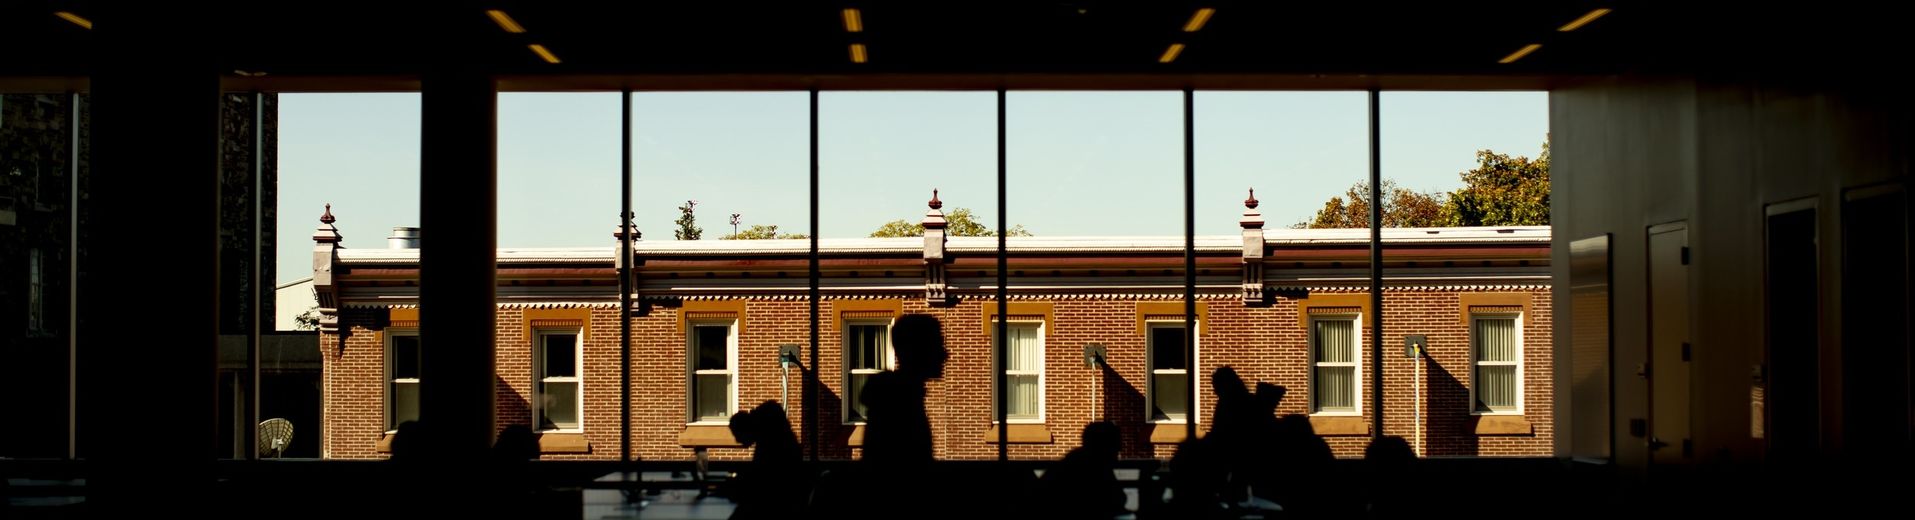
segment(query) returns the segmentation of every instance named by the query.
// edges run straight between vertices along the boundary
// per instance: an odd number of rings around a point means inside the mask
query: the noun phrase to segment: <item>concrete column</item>
[[[219,307],[220,97],[219,76],[204,35],[213,34],[202,8],[169,4],[115,3],[98,11],[95,20],[96,63],[90,86],[90,166],[81,247],[77,367],[78,456],[89,461],[89,512],[95,516],[168,516],[163,511],[202,511],[207,507],[218,438],[216,365]]]
[[[430,242],[422,241],[420,250],[421,422],[428,426],[430,442],[422,447],[449,461],[482,461],[494,438],[496,227],[496,84],[488,74],[456,70],[430,73],[422,80],[421,169],[421,228],[432,230]]]

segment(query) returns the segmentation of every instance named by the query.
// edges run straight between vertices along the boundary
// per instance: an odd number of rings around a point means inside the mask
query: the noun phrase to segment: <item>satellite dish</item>
[[[282,418],[273,418],[261,422],[259,426],[257,448],[261,457],[269,456],[276,458],[281,457],[290,444],[293,433],[293,426],[291,422]]]

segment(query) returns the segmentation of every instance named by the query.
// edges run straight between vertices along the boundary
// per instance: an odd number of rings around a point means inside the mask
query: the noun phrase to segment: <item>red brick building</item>
[[[650,460],[688,459],[704,447],[716,458],[747,458],[733,443],[724,420],[765,400],[785,399],[793,424],[803,428],[806,367],[780,368],[780,345],[796,345],[801,363],[810,357],[809,240],[637,241],[629,257],[639,281],[631,320],[631,424],[620,425],[618,247],[498,250],[497,424],[534,426],[547,458],[616,459],[621,427],[629,428],[635,457]],[[1411,439],[1425,455],[1548,456],[1554,439],[1548,228],[1385,229],[1382,433]],[[1008,240],[1010,457],[1024,459],[1061,457],[1089,421],[1113,420],[1124,433],[1126,458],[1168,457],[1185,432],[1184,263],[1182,237],[1017,238]],[[1367,230],[1264,230],[1254,203],[1244,212],[1242,235],[1197,237],[1197,428],[1202,431],[1216,401],[1208,376],[1219,367],[1233,366],[1247,382],[1269,382],[1289,389],[1278,414],[1306,414],[1339,456],[1358,456],[1369,441],[1373,404]],[[987,459],[996,457],[992,325],[996,313],[996,238],[944,237],[943,217],[934,200],[921,238],[822,239],[820,248],[818,439],[822,458],[855,458],[862,438],[853,387],[889,363],[887,325],[903,313],[924,313],[940,319],[950,357],[943,378],[929,383],[927,405],[940,459]],[[418,416],[418,249],[345,250],[329,213],[315,236],[315,286],[321,306],[324,367],[324,457],[382,458],[397,423]],[[1408,359],[1403,344],[1409,334],[1427,337],[1427,359]],[[1085,362],[1091,344],[1105,347],[1102,363]]]

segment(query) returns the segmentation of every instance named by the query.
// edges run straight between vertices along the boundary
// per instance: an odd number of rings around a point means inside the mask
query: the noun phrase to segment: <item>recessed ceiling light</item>
[[[493,9],[486,11],[487,15],[502,29],[509,33],[518,34],[527,32],[522,26],[502,10]]]
[[[1611,12],[1611,9],[1605,8],[1598,8],[1579,18],[1559,28],[1559,32],[1570,32],[1582,27]]]
[[[530,44],[528,47],[542,59],[551,64],[557,64],[561,62],[555,55],[541,44]]]
[[[54,15],[65,20],[89,30],[93,28],[93,23],[89,20],[74,13],[65,11],[56,11]]]
[[[855,8],[847,8],[842,11],[844,25],[846,32],[857,33],[862,32],[863,28],[860,10]]]
[[[1186,46],[1181,43],[1172,43],[1160,58],[1159,63],[1170,63],[1176,59],[1184,48]]]
[[[1195,32],[1200,31],[1214,13],[1216,9],[1207,7],[1198,9],[1193,15],[1184,28],[1184,32]]]
[[[866,63],[867,59],[867,52],[864,44],[857,44],[855,43],[850,45],[850,57],[853,63]]]
[[[1542,45],[1538,43],[1533,43],[1525,46],[1511,54],[1501,59],[1498,63],[1503,64],[1509,64],[1521,59],[1539,49]]]

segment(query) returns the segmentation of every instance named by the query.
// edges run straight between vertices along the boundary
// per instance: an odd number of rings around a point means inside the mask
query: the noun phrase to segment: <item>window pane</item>
[[[544,377],[573,377],[577,375],[576,366],[577,335],[570,334],[544,335]]]
[[[1035,327],[1013,327],[1009,330],[1011,337],[1011,350],[1008,354],[1008,363],[1007,370],[1024,371],[1034,371],[1041,370],[1042,365],[1041,354],[1041,344]]]
[[[415,383],[394,383],[392,387],[392,414],[390,426],[394,428],[407,421],[416,421],[419,416],[419,385]]]
[[[1188,381],[1186,373],[1171,373],[1169,374],[1152,374],[1152,383],[1151,387],[1153,410],[1153,419],[1183,419],[1186,415],[1187,385]]]
[[[540,408],[541,414],[540,427],[547,429],[556,428],[571,429],[578,428],[579,382],[559,382],[557,383],[542,383]]]
[[[868,410],[862,402],[861,396],[869,377],[865,374],[851,374],[848,381],[848,392],[843,398],[851,404],[847,420],[852,421],[866,421]]]
[[[1476,319],[1476,338],[1478,342],[1477,361],[1506,362],[1517,362],[1516,353],[1514,319]]]
[[[1186,368],[1185,341],[1184,329],[1180,327],[1153,327],[1151,331],[1152,369],[1158,370]]]
[[[420,342],[418,336],[401,335],[393,337],[393,379],[408,379],[420,377]]]
[[[696,357],[695,369],[700,370],[724,370],[728,368],[727,346],[729,333],[729,327],[719,326],[701,326],[695,328],[696,348]]]
[[[973,222],[991,230],[996,230],[996,97],[994,92],[841,91],[820,93],[818,120],[820,179],[819,222],[823,238],[922,236],[921,222],[933,189],[939,189],[955,236],[969,236],[962,222]],[[755,209],[746,208],[743,227],[782,223],[781,232],[806,233],[803,220],[779,222]],[[766,195],[786,199],[780,192]],[[969,219],[957,219],[961,211]]]
[[[1018,419],[1037,419],[1041,396],[1039,391],[1038,376],[1034,375],[1022,375],[1018,376],[1007,376],[1006,384],[1010,391],[1009,398],[1010,407],[1008,411],[1009,418]]]
[[[1478,366],[1477,406],[1479,410],[1513,410],[1516,405],[1516,366]]]
[[[1354,411],[1354,388],[1355,384],[1354,367],[1318,367],[1316,371],[1317,397],[1317,411]]]
[[[850,368],[855,369],[880,370],[886,368],[884,363],[885,327],[876,325],[856,325],[851,328],[849,354],[851,358]]]
[[[1317,347],[1316,352],[1316,362],[1322,362],[1347,363],[1354,362],[1354,322],[1350,320],[1321,320],[1315,322]]]
[[[726,374],[697,374],[694,400],[696,404],[695,417],[699,420],[727,420],[731,413],[729,405],[729,388],[730,376]]]

